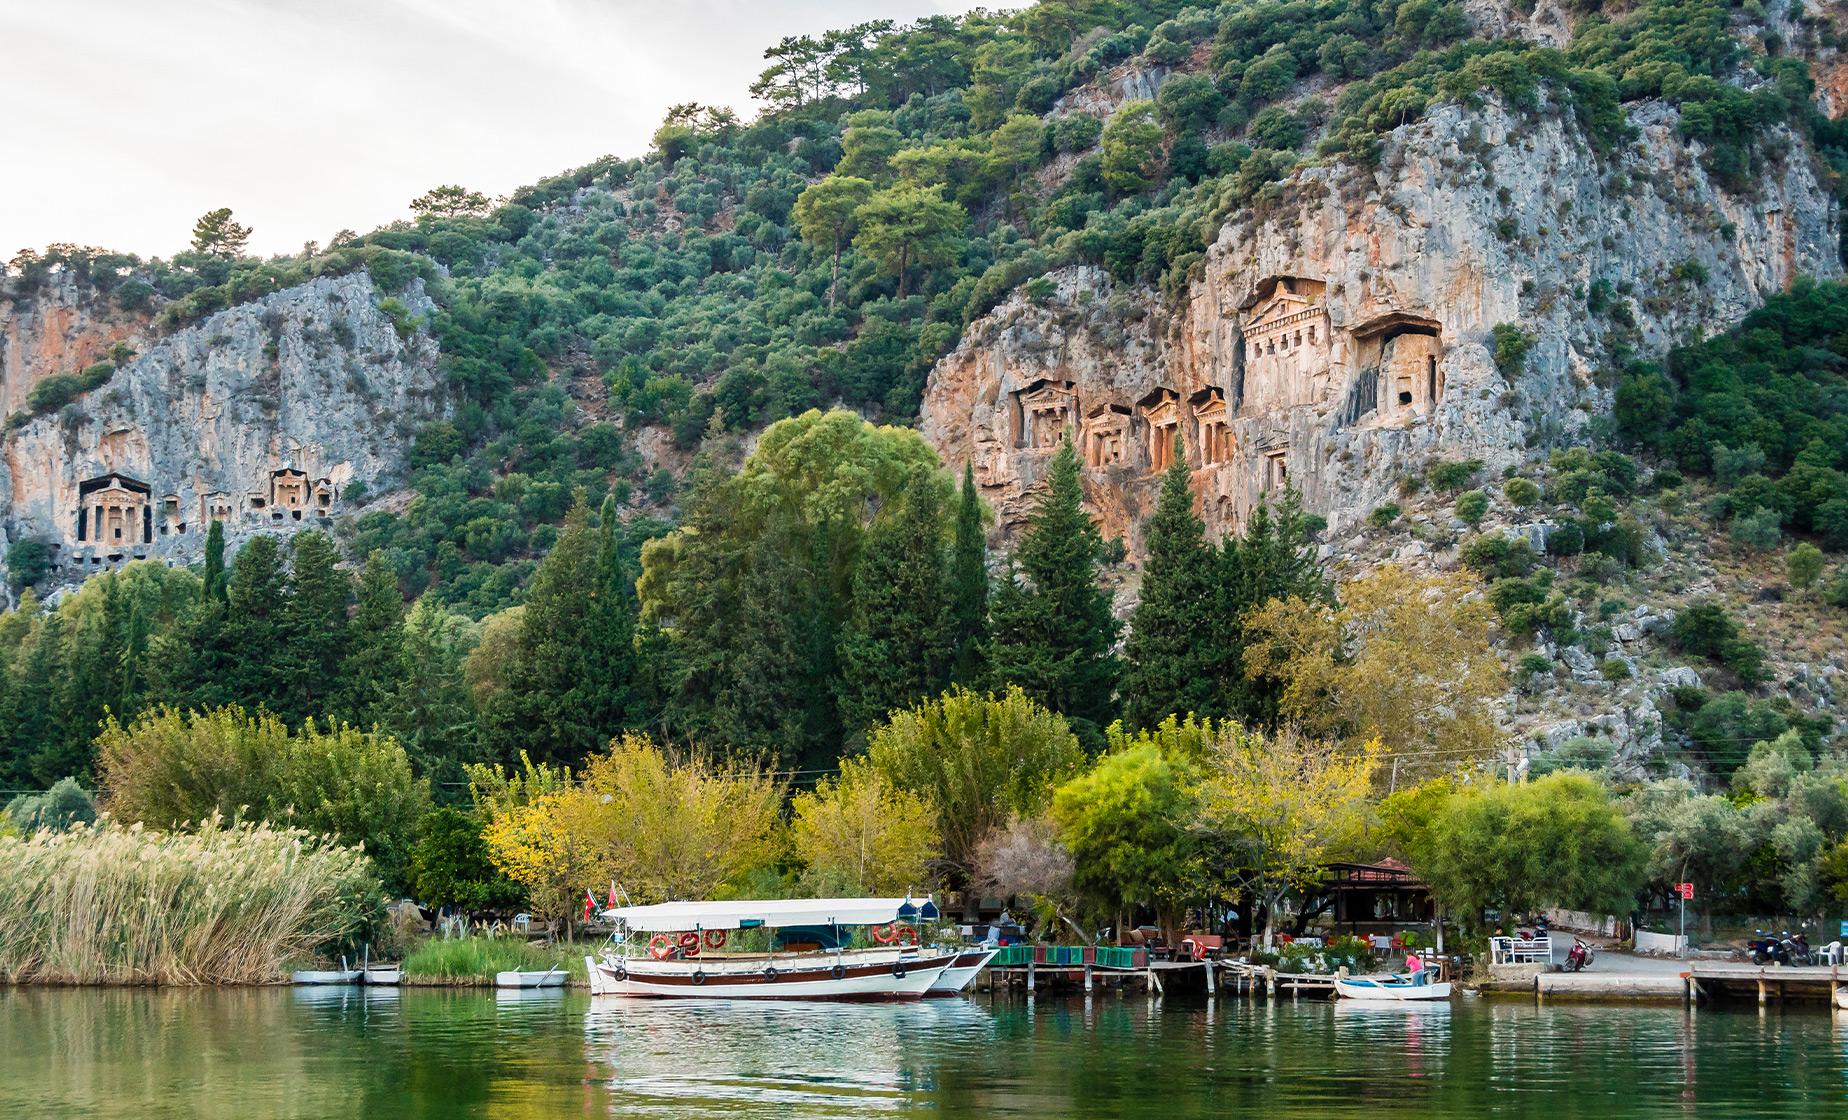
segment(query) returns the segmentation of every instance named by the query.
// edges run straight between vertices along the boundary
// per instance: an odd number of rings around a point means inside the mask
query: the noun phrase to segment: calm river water
[[[1071,998],[976,997],[911,1005],[745,1005],[596,1001],[578,992],[522,1001],[479,991],[336,992],[281,989],[184,992],[0,989],[0,1117],[271,1118],[555,1117],[990,1117],[1317,1117],[1590,1117],[1848,1117],[1848,1015],[1838,1028],[1827,1012],[1564,1006],[1466,998],[1447,1008],[1367,1009],[1322,1003],[1150,1002],[1140,994]]]

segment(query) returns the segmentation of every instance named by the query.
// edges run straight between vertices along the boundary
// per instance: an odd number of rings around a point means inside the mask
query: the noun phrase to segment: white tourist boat
[[[1414,974],[1400,974],[1378,977],[1345,977],[1336,979],[1335,989],[1337,997],[1371,1002],[1392,1003],[1449,1000],[1453,985],[1449,982],[1432,982],[1421,972]]]
[[[912,922],[934,919],[938,912],[931,900],[851,898],[668,903],[610,909],[604,916],[616,922],[615,946],[598,958],[586,957],[591,994],[637,997],[727,999],[915,999],[927,994],[959,957],[956,951],[920,947]],[[734,934],[764,930],[767,951],[726,951]],[[877,946],[849,949],[854,929],[869,929]]]
[[[954,995],[966,990],[976,977],[999,952],[998,948],[976,948],[959,951],[928,990],[927,995],[932,996]]]

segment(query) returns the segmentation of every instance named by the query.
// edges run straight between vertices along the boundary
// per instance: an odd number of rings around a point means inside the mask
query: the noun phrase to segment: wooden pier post
[[[1083,990],[1087,993],[1093,992],[1093,967],[1089,964],[1085,964],[1083,970]]]
[[[1267,995],[1270,999],[1275,1000],[1277,989],[1276,971],[1273,966],[1265,966],[1265,971],[1267,991]]]
[[[1209,1000],[1216,998],[1216,989],[1214,968],[1212,959],[1209,957],[1203,960],[1206,994]]]
[[[1757,999],[1759,1006],[1764,1007],[1767,1002],[1767,986],[1761,971],[1757,979]]]
[[[1031,960],[1027,961],[1026,986],[1026,991],[1031,992],[1035,991],[1036,973],[1035,962]]]

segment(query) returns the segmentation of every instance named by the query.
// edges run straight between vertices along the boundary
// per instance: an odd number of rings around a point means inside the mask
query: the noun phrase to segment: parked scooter
[[[1811,959],[1811,952],[1805,938],[1799,933],[1793,937],[1787,930],[1781,935],[1770,935],[1761,930],[1755,930],[1756,937],[1747,943],[1748,952],[1753,963],[1759,965],[1781,965],[1808,964]]]
[[[1763,930],[1754,930],[1754,937],[1748,941],[1746,946],[1749,957],[1753,964],[1762,966],[1781,962],[1781,945],[1777,938],[1765,935]]]
[[[1573,947],[1569,952],[1564,963],[1565,970],[1569,972],[1578,972],[1590,967],[1595,955],[1593,948],[1581,939],[1575,938]]]

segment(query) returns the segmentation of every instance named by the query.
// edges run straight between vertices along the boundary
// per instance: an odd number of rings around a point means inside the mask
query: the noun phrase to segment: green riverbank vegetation
[[[472,936],[452,939],[430,938],[418,943],[403,959],[403,973],[406,984],[434,986],[476,986],[493,983],[497,973],[504,971],[544,971],[556,969],[579,981],[585,978],[583,949],[532,943],[522,937],[494,937]]]
[[[63,835],[114,836],[131,821],[154,846],[299,825],[362,857],[391,893],[486,916],[525,906],[567,929],[586,889],[617,879],[639,898],[946,887],[1031,900],[1046,930],[1092,929],[1238,897],[1255,901],[1272,930],[1308,909],[1327,860],[1398,855],[1459,911],[1659,900],[1667,884],[1698,875],[1712,904],[1816,913],[1848,897],[1848,819],[1833,702],[1815,685],[1771,696],[1764,636],[1678,585],[1664,647],[1701,676],[1661,697],[1663,757],[1621,760],[1600,740],[1571,741],[1541,765],[1583,772],[1499,785],[1504,707],[1557,682],[1563,648],[1613,653],[1613,628],[1650,561],[1651,531],[1710,480],[1703,532],[1768,555],[1790,538],[1790,589],[1822,610],[1848,607],[1843,549],[1848,288],[1834,283],[1774,296],[1739,328],[1642,364],[1609,354],[1615,413],[1590,425],[1597,446],[1552,449],[1542,479],[1502,479],[1508,503],[1546,507],[1545,553],[1506,533],[1414,525],[1432,557],[1458,545],[1455,571],[1325,569],[1319,521],[1286,489],[1225,540],[1207,539],[1177,455],[1135,566],[1087,517],[1078,456],[1060,446],[1007,557],[992,557],[973,471],[953,477],[913,428],[928,370],[1006,298],[1052,299],[1055,269],[1093,266],[1098,286],[1070,297],[1124,317],[1185,292],[1227,219],[1290,206],[1300,175],[1375,177],[1388,134],[1442,105],[1500,105],[1517,123],[1558,116],[1605,154],[1631,142],[1627,107],[1666,101],[1712,177],[1738,191],[1775,165],[1798,132],[1823,163],[1844,165],[1844,127],[1816,110],[1805,62],[1746,29],[1754,11],[1709,0],[1651,0],[1579,16],[1563,45],[1482,38],[1455,0],[1195,5],[1166,0],[1047,0],[1024,10],[877,23],[778,43],[755,90],[767,110],[750,121],[718,106],[676,105],[641,158],[606,158],[494,200],[456,186],[417,198],[414,219],[260,262],[227,210],[206,215],[191,251],[161,263],[63,245],[8,262],[8,293],[27,294],[57,273],[171,329],[314,276],[366,269],[400,329],[436,340],[452,413],[411,433],[402,501],[285,541],[256,534],[230,557],[215,524],[198,571],[134,562],[45,605],[29,585],[51,572],[48,541],[10,543],[19,607],[0,615],[0,782],[34,792],[8,815],[24,830],[84,820],[83,787],[115,823]],[[1584,309],[1623,328],[1676,292],[1588,277]],[[1429,470],[1462,527],[1480,527],[1492,481],[1471,461]],[[35,390],[27,409],[76,416],[131,352]],[[1155,99],[1100,117],[1082,107],[1121,68],[1167,74]],[[23,860],[59,836],[9,840],[4,889],[38,899]],[[1515,322],[1494,329],[1499,363],[1517,370],[1534,339]],[[1519,822],[1520,850],[1487,844],[1502,819]],[[1139,576],[1138,606],[1120,619],[1114,592]],[[1401,519],[1396,501],[1373,511],[1381,533]],[[251,824],[192,832],[215,814]]]
[[[129,984],[271,983],[280,977],[289,962],[305,958],[321,946],[351,937],[379,902],[378,881],[364,853],[298,829],[278,829],[265,824],[226,825],[213,818],[193,831],[165,832],[108,821],[22,835],[0,835],[0,980],[8,983]]]

